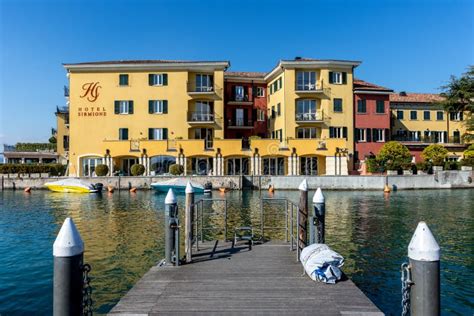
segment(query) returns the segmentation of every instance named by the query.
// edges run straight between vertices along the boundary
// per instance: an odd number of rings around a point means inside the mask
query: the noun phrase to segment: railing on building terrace
[[[428,136],[414,137],[406,136],[392,135],[392,140],[403,142],[425,143],[435,143],[456,144],[464,144],[464,141],[461,136],[457,137],[452,136],[442,139],[444,138],[433,136]]]

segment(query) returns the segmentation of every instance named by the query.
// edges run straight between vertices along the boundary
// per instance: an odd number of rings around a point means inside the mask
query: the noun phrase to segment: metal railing
[[[254,125],[254,124],[253,120],[246,120],[242,118],[235,118],[228,120],[228,126],[231,127],[253,127]]]
[[[295,116],[295,120],[298,121],[310,122],[313,121],[323,121],[323,114],[322,110],[317,112],[300,113],[296,113]]]
[[[464,144],[464,140],[459,136],[441,137],[432,135],[430,136],[423,136],[419,137],[413,136],[406,136],[392,135],[392,140],[394,140],[404,142],[409,142],[430,143],[443,143],[460,144]]]
[[[194,214],[193,230],[195,234],[194,235],[194,241],[195,249],[198,250],[199,248],[199,239],[201,243],[204,242],[204,231],[209,231],[218,229],[218,227],[204,227],[204,215],[211,215],[209,214],[218,215],[224,215],[224,241],[227,241],[228,232],[227,225],[227,218],[228,220],[227,211],[227,200],[225,199],[203,198],[191,205],[191,209],[193,210]],[[223,213],[216,213],[212,211],[204,212],[204,202],[219,202],[224,203],[224,208]]]
[[[214,119],[215,117],[213,113],[197,112],[193,111],[189,111],[188,114],[188,122],[214,122]]]

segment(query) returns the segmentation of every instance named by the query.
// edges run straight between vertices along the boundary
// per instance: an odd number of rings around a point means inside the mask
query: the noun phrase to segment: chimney
[[[404,91],[402,91],[398,94],[401,96],[407,96],[407,93]]]
[[[299,56],[297,56],[296,55],[295,60],[300,60],[303,58]]]

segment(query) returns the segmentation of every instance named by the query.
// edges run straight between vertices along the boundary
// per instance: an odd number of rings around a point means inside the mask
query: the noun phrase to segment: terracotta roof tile
[[[229,77],[236,78],[234,77],[241,78],[261,78],[263,79],[265,77],[266,73],[262,72],[235,72],[227,71],[229,72],[225,72],[224,75],[225,77]]]
[[[372,83],[367,82],[359,79],[354,79],[354,90],[359,89],[364,90],[379,91],[383,91],[392,92],[393,90],[388,88],[376,85]]]
[[[390,94],[390,102],[403,102],[424,103],[432,103],[442,101],[444,100],[444,97],[440,96],[439,94],[423,93],[406,93],[400,92],[402,93],[394,93]]]

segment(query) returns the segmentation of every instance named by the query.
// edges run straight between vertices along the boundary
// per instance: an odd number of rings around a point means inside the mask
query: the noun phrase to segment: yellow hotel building
[[[97,164],[107,164],[111,174],[129,175],[131,165],[141,163],[146,167],[146,176],[167,173],[170,164],[176,163],[184,166],[185,174],[202,174],[215,175],[240,174],[254,175],[347,174],[353,153],[353,70],[361,63],[356,61],[320,60],[298,58],[294,60],[283,60],[265,76],[266,91],[259,91],[267,98],[268,138],[251,137],[249,143],[239,139],[224,139],[225,110],[224,89],[225,72],[230,66],[229,61],[171,61],[155,60],[99,62],[64,64],[69,81],[68,105],[69,115],[67,122],[61,112],[58,117],[58,138],[69,143],[63,154],[69,162],[69,176],[92,176]],[[335,102],[342,107],[343,111],[333,112]],[[239,162],[240,167],[229,169],[230,163]]]

